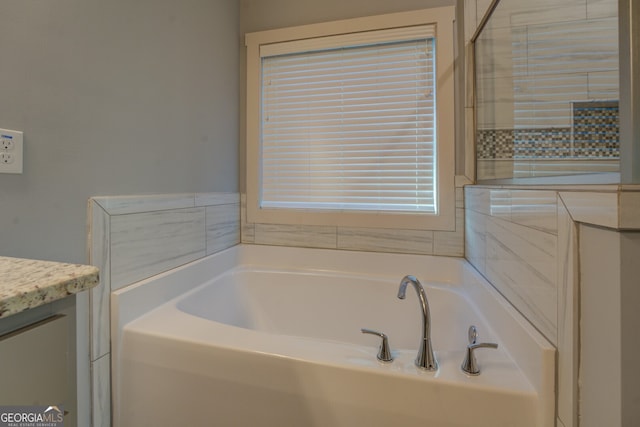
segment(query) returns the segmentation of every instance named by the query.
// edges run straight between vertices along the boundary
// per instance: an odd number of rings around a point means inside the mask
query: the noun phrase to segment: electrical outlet
[[[21,174],[23,171],[23,132],[3,129],[0,129],[0,173],[4,173]]]
[[[3,151],[7,151],[12,150],[15,148],[15,142],[11,139],[6,138],[2,137],[0,143],[0,147]]]
[[[7,165],[12,164],[15,160],[15,159],[12,153],[4,152],[0,152],[0,163]]]

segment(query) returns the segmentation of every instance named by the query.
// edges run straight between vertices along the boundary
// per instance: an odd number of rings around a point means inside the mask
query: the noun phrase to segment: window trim
[[[338,21],[250,33],[246,34],[247,60],[246,143],[246,165],[247,221],[255,223],[301,225],[321,225],[384,228],[436,230],[455,230],[455,222],[454,76],[454,31],[455,7],[449,6]],[[260,47],[268,44],[368,31],[398,28],[429,24],[436,25],[436,82],[438,94],[436,100],[437,117],[436,124],[437,137],[436,170],[439,212],[435,214],[401,212],[317,211],[306,209],[285,209],[261,208],[259,203],[260,183],[260,152],[261,66]]]

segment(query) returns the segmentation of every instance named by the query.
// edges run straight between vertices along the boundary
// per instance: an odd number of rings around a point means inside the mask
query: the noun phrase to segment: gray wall
[[[455,0],[332,0],[240,0],[241,13],[240,26],[242,33],[259,31],[271,29],[344,19],[421,9],[432,7],[455,5]]]
[[[246,33],[293,26],[390,13],[444,6],[455,5],[457,0],[310,0],[240,0],[240,29],[242,36]],[[246,51],[243,40],[240,60],[241,66],[241,111],[244,111],[246,93],[245,86],[242,82],[246,81]],[[242,112],[240,130],[241,152],[240,161],[241,165],[240,186],[242,192],[245,188],[244,165],[245,118]],[[463,148],[458,144],[457,156],[463,153]],[[463,161],[457,160],[458,169],[463,167]]]
[[[25,155],[24,173],[20,175],[0,174],[0,255],[78,262],[85,262],[86,220],[86,202],[92,196],[184,192],[238,191],[238,87],[239,21],[237,0],[55,0],[0,0],[0,127],[24,131]]]

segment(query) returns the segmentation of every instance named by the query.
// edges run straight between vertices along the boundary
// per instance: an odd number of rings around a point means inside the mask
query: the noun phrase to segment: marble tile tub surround
[[[575,292],[574,277],[565,271],[573,264],[568,262],[570,246],[568,241],[573,234],[567,228],[567,216],[558,219],[558,196],[555,190],[524,190],[513,188],[465,187],[466,235],[465,250],[468,261],[519,311],[558,349],[558,378],[562,380],[562,389],[557,389],[557,407],[564,409],[558,425],[573,425],[567,421],[573,419],[573,410],[575,399],[572,387],[576,367],[573,328],[572,319],[577,318],[570,295]],[[562,300],[563,306],[559,307],[559,295],[563,296]],[[564,257],[560,250],[567,252]]]
[[[94,427],[111,425],[110,412],[110,292],[240,243],[240,197],[238,193],[188,193],[180,194],[97,197],[90,199],[88,204],[89,234],[88,240],[90,263],[101,268],[102,276],[100,285],[91,290],[88,309],[91,319],[90,339],[92,423]]]
[[[466,257],[521,313],[555,345],[558,351],[558,425],[573,426],[577,417],[579,332],[578,323],[578,223],[585,223],[616,230],[640,230],[640,185],[540,185],[535,189],[525,189],[513,185],[497,186],[470,186],[465,188],[466,224]]]
[[[559,224],[566,223],[558,217],[562,209],[567,211],[566,216],[574,222],[582,222],[618,230],[637,229],[640,225],[640,185],[599,185],[581,186],[541,185],[535,189],[525,189],[521,187],[505,185],[501,186],[469,186],[465,188],[466,224],[465,257],[536,326],[553,344],[557,343],[557,314],[558,274],[565,263],[557,261],[567,254],[559,253],[559,248],[558,237],[563,231]]]
[[[0,257],[0,318],[4,318],[17,313],[40,306],[94,287],[99,283],[99,269],[93,266],[7,257]]]
[[[251,223],[247,222],[246,215],[246,194],[241,195],[241,243],[301,247],[351,250],[375,252],[400,253],[464,257],[464,201],[463,186],[471,182],[463,176],[456,176],[456,220],[455,231],[443,231],[369,228],[301,225],[282,225]]]
[[[466,255],[468,259],[484,276],[554,344],[557,342],[557,282],[556,278],[557,238],[557,194],[553,191],[542,191],[476,188],[467,187],[465,191],[467,214],[467,232]]]

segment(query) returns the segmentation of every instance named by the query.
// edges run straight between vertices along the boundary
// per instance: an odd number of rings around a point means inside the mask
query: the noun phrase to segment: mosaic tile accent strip
[[[571,127],[559,127],[557,128],[519,129],[514,130],[514,158],[564,158],[572,156],[571,149]]]
[[[481,130],[477,131],[477,154],[479,159],[502,159],[525,158],[550,158],[567,157],[571,155],[571,127],[557,127],[555,128],[517,129],[503,129]]]
[[[619,143],[619,110],[617,101],[600,101],[596,102],[576,102],[572,103],[573,127],[556,127],[521,129],[490,129],[477,131],[477,159],[536,159],[579,158],[618,159],[620,154]]]

